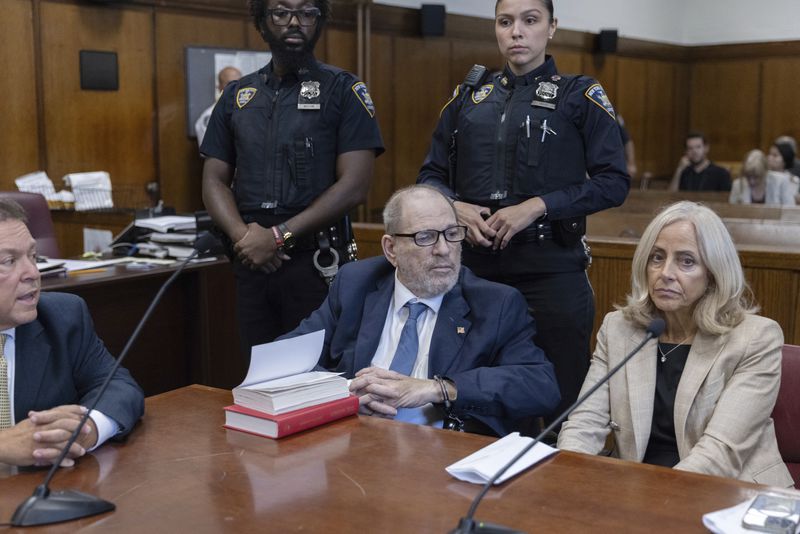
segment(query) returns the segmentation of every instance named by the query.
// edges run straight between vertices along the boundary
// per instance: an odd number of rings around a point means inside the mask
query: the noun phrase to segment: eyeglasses
[[[406,237],[413,238],[416,245],[422,247],[435,245],[439,240],[441,234],[447,242],[455,243],[463,241],[466,237],[467,230],[467,226],[461,225],[454,225],[442,231],[434,230],[424,230],[413,233],[395,233],[394,236],[399,237]]]
[[[295,16],[301,26],[313,26],[317,20],[321,16],[321,12],[317,7],[312,8],[305,8],[293,10],[282,8],[267,9],[266,13],[270,15],[273,23],[277,26],[288,26]]]

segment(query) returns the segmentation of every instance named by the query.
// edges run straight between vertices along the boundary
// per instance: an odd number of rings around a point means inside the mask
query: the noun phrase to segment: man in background
[[[344,216],[367,198],[375,157],[384,151],[373,104],[365,84],[346,71],[316,61],[313,51],[331,11],[331,0],[250,0],[250,11],[256,27],[272,51],[272,61],[260,70],[228,85],[214,110],[200,151],[206,156],[203,173],[203,197],[208,213],[231,241],[237,287],[237,311],[243,355],[247,362],[252,346],[267,342],[295,327],[322,303],[339,265],[350,257],[351,228]]]
[[[27,227],[25,212],[15,201],[0,199],[0,462],[15,465],[47,465],[55,461],[98,391],[115,362],[95,332],[85,302],[75,295],[40,291],[40,278],[36,262],[36,244]],[[110,438],[123,436],[131,430],[144,411],[143,393],[125,368],[118,368],[105,393],[61,466],[73,465],[74,459],[97,447]]]
[[[242,75],[240,71],[236,67],[228,66],[220,70],[217,77],[218,81],[217,89],[220,97],[225,88],[229,83],[240,79]],[[216,104],[216,99],[200,116],[195,123],[195,131],[197,138],[198,146],[201,146],[213,110]]]
[[[453,203],[432,186],[417,185],[399,190],[388,200],[384,213],[383,257],[370,258],[343,266],[322,306],[285,338],[325,329],[325,343],[319,364],[353,379],[349,388],[360,398],[360,413],[433,426],[502,435],[517,429],[521,419],[549,415],[561,400],[552,364],[534,343],[535,327],[522,294],[514,288],[479,278],[461,264],[461,243],[466,235],[466,226],[459,225]]]
[[[730,174],[727,170],[712,163],[708,157],[710,147],[704,135],[699,132],[691,132],[685,137],[686,153],[681,159],[672,179],[669,189],[671,191],[731,191],[731,179]]]

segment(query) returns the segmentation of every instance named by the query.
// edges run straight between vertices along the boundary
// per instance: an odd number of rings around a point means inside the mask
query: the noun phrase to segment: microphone
[[[590,396],[622,368],[648,341],[661,335],[666,327],[664,320],[660,318],[656,318],[651,321],[646,330],[646,336],[626,357],[593,386],[581,396],[534,439],[530,444],[525,447],[505,465],[498,470],[485,484],[470,506],[467,515],[461,518],[458,525],[450,534],[485,533],[489,534],[514,533],[520,533],[520,531],[503,526],[475,520],[474,515],[480,502],[495,482],[501,476],[538,443],[545,436],[555,428]]]
[[[50,491],[49,484],[52,478],[86,423],[92,410],[94,410],[130,349],[165,292],[190,261],[200,254],[208,252],[217,242],[216,238],[206,231],[200,233],[195,241],[194,250],[180,265],[161,287],[135,329],[115,363],[83,417],[58,457],[53,463],[43,482],[34,490],[33,495],[20,504],[11,518],[10,525],[15,527],[41,525],[72,520],[112,511],[116,508],[113,503],[76,490]]]

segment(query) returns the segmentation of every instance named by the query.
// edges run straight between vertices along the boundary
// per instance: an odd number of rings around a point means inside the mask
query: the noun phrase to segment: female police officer
[[[629,184],[622,142],[613,107],[599,84],[589,77],[558,75],[553,58],[544,52],[556,29],[552,0],[497,0],[495,30],[498,45],[507,62],[505,69],[489,78],[474,68],[442,111],[428,154],[417,181],[435,185],[454,198],[460,222],[468,226],[468,244],[463,251],[463,262],[482,277],[515,286],[525,295],[537,324],[536,342],[554,363],[562,397],[561,410],[575,400],[589,365],[589,347],[594,311],[593,293],[585,272],[590,255],[583,239],[586,215],[623,203]]]

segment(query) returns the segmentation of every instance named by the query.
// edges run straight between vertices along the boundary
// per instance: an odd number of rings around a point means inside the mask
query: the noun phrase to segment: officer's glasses
[[[435,245],[439,240],[441,234],[447,242],[455,243],[463,241],[466,237],[467,227],[463,225],[457,225],[447,228],[443,231],[433,230],[424,230],[413,233],[395,233],[394,236],[399,237],[408,237],[413,238],[416,245],[422,247]]]
[[[295,16],[301,26],[313,26],[321,14],[320,10],[315,7],[292,10],[284,8],[266,9],[266,11],[271,17],[272,22],[277,26],[288,26]]]

